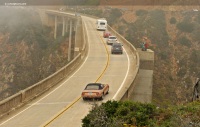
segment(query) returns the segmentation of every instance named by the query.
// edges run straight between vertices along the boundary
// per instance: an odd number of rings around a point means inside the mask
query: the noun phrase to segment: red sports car
[[[111,33],[108,31],[104,31],[103,33],[103,37],[105,38],[109,38],[107,37],[111,36]]]
[[[108,84],[94,83],[89,83],[85,88],[82,93],[82,96],[83,100],[90,99],[99,99],[103,100],[104,95],[108,94],[109,90],[109,86]]]

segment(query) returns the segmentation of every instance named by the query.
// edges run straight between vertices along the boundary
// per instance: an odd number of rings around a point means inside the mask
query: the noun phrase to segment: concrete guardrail
[[[0,102],[0,116],[2,116],[11,111],[25,104],[36,97],[42,94],[46,91],[53,87],[59,82],[65,78],[71,73],[72,73],[74,69],[81,65],[81,64],[85,58],[88,52],[88,38],[86,30],[84,21],[82,21],[82,30],[83,36],[82,34],[83,40],[83,46],[80,53],[68,64],[53,74],[41,81],[27,88],[8,98]],[[116,100],[122,100],[127,98],[131,92],[134,84],[134,79],[135,79],[139,69],[139,56],[137,51],[133,45],[118,33],[109,26],[108,25],[108,30],[112,32],[115,36],[116,35],[119,40],[125,45],[129,47],[129,48],[136,57],[136,69],[133,78],[132,83],[125,87],[129,89],[123,89],[117,97]],[[94,18],[99,19],[96,17],[92,16],[92,18]]]
[[[83,41],[79,42],[81,43],[84,42],[83,46],[81,49],[80,53],[69,63],[53,74],[39,82],[19,92],[12,96],[11,96],[0,102],[0,117],[1,117],[21,106],[25,104],[31,100],[42,94],[46,91],[55,86],[61,81],[72,73],[75,69],[76,68],[81,65],[81,64],[84,60],[87,54],[88,50],[88,42],[87,34],[85,26],[85,24],[82,20],[81,22],[82,26],[82,35],[78,35],[83,39],[78,39]]]
[[[136,56],[135,61],[136,59],[136,67],[134,71],[134,74],[133,75],[131,84],[128,84],[122,88],[119,94],[117,95],[116,100],[124,100],[128,98],[133,91],[134,87],[134,81],[136,77],[139,70],[140,61],[138,52],[137,51],[135,47],[128,41],[122,36],[117,32],[109,26],[107,28],[112,34],[116,36],[119,41],[125,46],[127,47],[126,49],[131,51],[134,56]]]
[[[131,94],[133,91],[135,86],[133,85],[135,85],[134,82],[136,78],[139,75],[137,75],[139,71],[140,60],[139,55],[136,48],[127,40],[111,27],[108,24],[107,30],[109,31],[118,38],[118,41],[119,39],[121,43],[129,49],[127,50],[130,50],[135,57],[136,55],[135,61],[136,59],[136,67],[134,71],[132,82],[130,84],[123,86],[123,87],[115,99],[116,100],[123,100],[128,99]],[[99,19],[99,17],[89,15],[85,14],[81,14],[81,15],[89,17],[96,19]]]

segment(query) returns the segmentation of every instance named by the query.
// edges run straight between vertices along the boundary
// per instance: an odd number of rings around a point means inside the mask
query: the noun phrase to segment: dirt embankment
[[[137,6],[126,11],[122,11],[122,15],[119,19],[122,21],[115,21],[119,24],[114,24],[114,28],[117,30],[132,43],[134,46],[139,47],[143,36],[148,37],[153,45],[149,47],[155,52],[155,64],[153,82],[154,82],[153,91],[153,102],[159,105],[163,106],[171,104],[179,104],[191,101],[193,87],[195,79],[200,75],[199,68],[198,64],[200,63],[200,55],[198,55],[200,52],[199,48],[200,44],[198,34],[200,26],[200,19],[199,6],[172,6],[158,7],[160,6],[150,7],[146,6],[142,7]]]

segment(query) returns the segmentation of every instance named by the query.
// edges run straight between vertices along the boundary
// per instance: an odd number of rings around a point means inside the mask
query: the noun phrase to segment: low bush
[[[191,123],[198,123],[199,114],[200,108],[199,102],[195,102],[183,105],[177,106],[169,106],[166,108],[156,108],[156,106],[152,104],[142,103],[130,101],[119,101],[121,102],[113,101],[108,101],[99,105],[95,105],[93,108],[86,117],[82,119],[82,126],[85,127],[123,127],[123,125],[127,124],[132,126],[143,127],[178,127],[178,126],[182,127]]]
[[[137,16],[142,16],[148,14],[148,11],[144,10],[137,10],[136,13]]]
[[[194,24],[189,22],[184,22],[186,21],[178,23],[176,27],[183,32],[191,33],[194,29]]]
[[[170,20],[170,24],[176,24],[176,22],[177,22],[175,17],[172,17]]]
[[[149,124],[149,119],[150,121],[151,117],[155,112],[156,107],[154,105],[150,104],[144,104],[136,102],[128,101],[121,102],[113,101],[108,101],[99,106],[96,105],[84,119],[82,119],[83,125],[83,127],[96,126],[103,126],[116,125],[117,122],[117,125],[130,124],[140,126],[144,126]],[[98,121],[97,119],[98,117]]]
[[[182,37],[179,39],[179,43],[185,46],[190,47],[191,47],[191,43],[189,39],[186,37]]]

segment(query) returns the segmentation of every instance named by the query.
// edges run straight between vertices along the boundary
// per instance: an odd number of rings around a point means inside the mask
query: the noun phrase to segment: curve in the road
[[[45,127],[46,127],[50,124],[65,112],[77,102],[81,99],[81,96],[76,99],[74,101],[61,111],[53,118],[47,122],[44,126]],[[104,45],[107,55],[107,60],[106,65],[103,70],[100,74],[98,78],[96,79],[95,83],[99,81],[105,72],[109,64],[110,58],[109,54],[108,49],[104,41],[98,32],[99,37],[101,41]],[[95,29],[94,25],[93,28]],[[85,27],[85,24],[84,25]],[[87,34],[88,36],[88,33]],[[87,61],[87,58],[86,59]]]
[[[99,82],[99,81],[108,83],[111,86],[110,93],[104,100],[112,99],[116,97],[123,85],[131,82],[126,81],[131,79],[132,75],[128,72],[134,70],[129,68],[131,62],[135,60],[131,57],[130,60],[129,55],[131,54],[129,50],[124,49],[125,55],[109,55],[110,47],[106,45],[104,39],[101,37],[100,32],[96,31],[93,25],[95,21],[94,19],[84,17],[85,23],[87,26],[87,34],[90,34],[90,41],[88,51],[89,56],[87,56],[85,60],[81,66],[67,79],[60,84],[53,90],[42,97],[38,98],[28,105],[27,105],[22,109],[4,120],[0,125],[4,127],[10,126],[23,127],[27,127],[43,126],[47,125],[52,127],[59,126],[70,125],[70,127],[75,127],[80,126],[81,120],[88,112],[89,108],[91,108],[91,104],[87,102],[81,101],[80,97],[81,91],[85,84],[92,80],[95,82]],[[78,90],[74,87],[79,87]],[[104,45],[103,47],[102,42]]]

